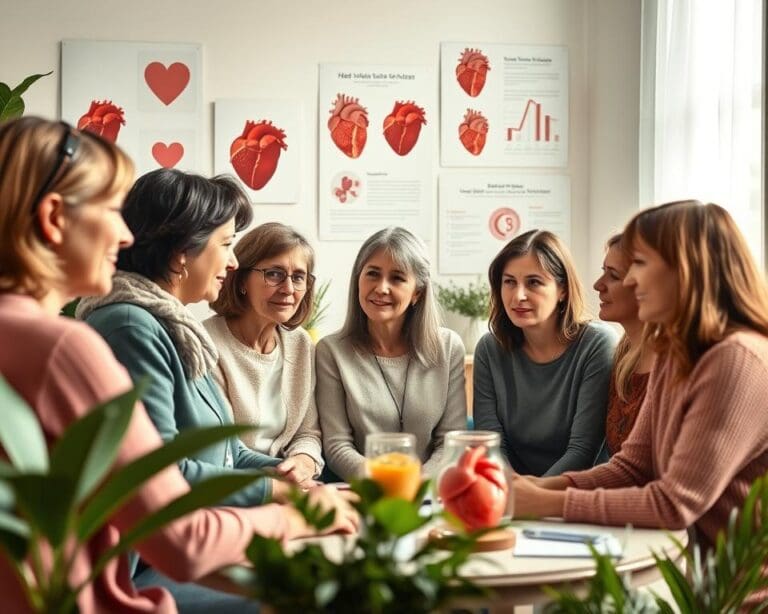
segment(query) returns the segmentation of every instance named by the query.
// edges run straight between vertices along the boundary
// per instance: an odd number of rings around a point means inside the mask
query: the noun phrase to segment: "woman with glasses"
[[[0,303],[0,375],[33,410],[51,447],[56,444],[67,427],[95,406],[131,389],[131,379],[99,335],[82,323],[58,315],[63,305],[76,296],[108,294],[119,250],[130,247],[134,239],[121,214],[124,197],[133,179],[133,164],[120,148],[90,133],[74,130],[65,124],[27,117],[0,124]],[[288,506],[268,505],[255,508],[216,508],[195,510],[136,545],[141,557],[178,582],[191,582],[223,566],[239,563],[253,533],[288,538],[309,534],[300,514]],[[109,522],[74,558],[69,569],[71,584],[88,577],[95,563],[119,541],[120,534],[190,490],[178,467],[172,466],[160,472],[138,489],[132,500],[114,513]],[[172,613],[178,610],[167,590],[137,590],[130,581],[128,557],[123,556],[108,565],[77,597],[80,612]],[[135,408],[115,461],[115,468],[123,467],[161,445],[161,441],[141,402]],[[4,612],[32,612],[17,576],[0,554],[0,590]],[[226,612],[222,604],[238,603],[236,611],[245,612],[252,604],[218,593],[211,611]],[[342,511],[337,529],[353,530],[353,522]],[[204,597],[213,593],[198,586]]]
[[[416,451],[427,474],[436,474],[442,454],[444,434],[449,431],[466,428],[466,406],[464,370],[464,347],[457,334],[439,326],[440,320],[431,282],[426,247],[422,241],[404,228],[391,227],[373,234],[361,247],[352,269],[346,322],[340,331],[318,342],[316,360],[317,376],[316,399],[322,427],[325,458],[330,469],[345,480],[363,476],[365,467],[364,449],[366,434],[385,431],[414,433],[416,437]]]
[[[206,320],[204,324],[218,350],[219,358],[214,374],[231,405],[235,422],[257,426],[258,430],[243,436],[243,442],[252,450],[283,459],[276,467],[277,471],[302,486],[310,486],[323,468],[320,432],[314,397],[314,347],[309,336],[301,326],[312,311],[314,292],[314,251],[304,237],[293,229],[280,223],[267,223],[253,229],[239,240],[233,252],[240,267],[226,277],[219,298],[209,305],[218,315]]]

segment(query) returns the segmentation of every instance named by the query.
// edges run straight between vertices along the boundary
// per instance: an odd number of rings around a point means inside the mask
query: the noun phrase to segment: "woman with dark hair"
[[[557,475],[566,470],[587,468],[593,464],[603,439],[609,378],[616,335],[605,325],[587,321],[584,316],[583,292],[567,247],[549,231],[532,230],[513,239],[501,250],[489,267],[491,294],[490,332],[480,340],[474,354],[474,416],[476,428],[500,432],[503,449],[513,469],[520,474]]]
[[[743,505],[752,481],[768,472],[768,287],[734,221],[722,207],[692,201],[681,201],[647,209],[634,216],[623,233],[633,261],[623,283],[634,291],[639,305],[638,316],[646,325],[643,341],[655,349],[656,357],[643,407],[627,440],[609,462],[586,471],[545,478],[519,478],[515,480],[515,514],[522,516],[561,516],[575,522],[681,529],[694,526],[696,539],[707,549],[713,546],[719,531],[726,529],[732,509]],[[755,603],[765,600],[766,594],[755,596]]]
[[[344,479],[363,476],[365,470],[364,447],[366,434],[384,431],[416,434],[416,453],[424,464],[424,472],[432,474],[439,470],[445,432],[466,428],[466,399],[464,389],[464,347],[457,334],[441,327],[430,275],[426,247],[422,241],[404,228],[390,227],[370,236],[360,248],[352,270],[346,320],[342,330],[318,342],[316,359],[317,377],[316,399],[321,422],[326,461],[331,470]]]
[[[601,455],[601,461],[618,452],[633,427],[645,396],[649,375],[654,359],[654,353],[648,345],[642,343],[643,323],[638,317],[638,303],[631,288],[623,284],[631,262],[631,255],[624,244],[621,233],[609,238],[602,268],[603,272],[592,287],[599,293],[600,307],[600,320],[619,323],[625,331],[617,347],[611,377],[606,418],[605,454]]]
[[[228,273],[238,268],[232,249],[236,230],[247,226],[253,216],[250,203],[235,181],[226,177],[209,178],[165,169],[148,173],[137,180],[126,198],[122,214],[134,237],[134,244],[120,252],[112,289],[106,296],[83,299],[76,312],[100,333],[134,380],[149,374],[150,382],[142,402],[164,441],[171,440],[184,429],[230,423],[232,418],[212,375],[219,354],[202,324],[188,310],[186,305],[203,300],[215,301]],[[236,437],[183,460],[178,466],[189,483],[200,482],[210,476],[277,465],[281,460],[249,449]],[[182,611],[191,612],[200,607],[216,611],[219,607],[201,600],[201,587],[179,585],[149,567],[133,578],[137,586],[162,585],[170,589]],[[284,500],[290,486],[282,481],[263,478],[222,501],[224,505],[245,507]]]
[[[303,486],[310,486],[323,468],[319,423],[315,403],[314,347],[308,333],[300,326],[311,313],[314,295],[314,251],[305,238],[293,229],[280,223],[267,223],[254,228],[240,239],[233,250],[240,267],[226,277],[220,296],[210,306],[218,315],[203,322],[220,353],[214,376],[230,402],[236,423],[255,425],[259,430],[242,436],[243,442],[252,450],[281,458],[276,470]]]
[[[123,199],[133,179],[133,163],[118,147],[92,134],[32,116],[0,124],[0,309],[0,374],[34,411],[49,446],[54,446],[68,426],[95,406],[129,390],[131,379],[99,335],[81,322],[58,316],[63,305],[76,296],[109,293],[119,249],[129,247],[134,240],[121,215]],[[140,556],[177,582],[191,582],[223,566],[237,564],[254,533],[288,539],[310,533],[300,514],[291,507],[272,504],[254,508],[216,508],[195,510],[136,545]],[[161,509],[190,490],[176,465],[157,473],[112,515],[108,525],[77,553],[69,568],[69,583],[78,584],[90,575],[95,564],[142,518]],[[128,557],[122,556],[105,567],[79,594],[77,604],[81,612],[104,612],[172,614],[178,609],[165,589],[137,590],[130,581]],[[115,468],[122,468],[161,445],[161,441],[141,402],[134,409],[127,432],[116,455]],[[32,608],[15,572],[0,552],[0,590],[4,612],[32,612]],[[346,514],[342,505],[336,529],[353,530],[355,517]],[[237,601],[242,613],[243,601],[220,595],[225,602]],[[323,493],[317,493],[329,503],[337,505]],[[37,561],[45,571],[47,562]]]

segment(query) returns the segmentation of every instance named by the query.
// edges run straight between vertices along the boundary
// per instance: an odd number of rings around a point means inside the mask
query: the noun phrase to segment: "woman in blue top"
[[[502,438],[502,447],[513,469],[520,474],[557,475],[564,471],[591,467],[603,440],[609,381],[616,336],[607,326],[587,320],[584,315],[583,291],[567,248],[555,235],[547,231],[532,230],[513,239],[500,251],[489,267],[491,294],[490,332],[480,340],[474,354],[474,417],[476,429],[499,431]]]

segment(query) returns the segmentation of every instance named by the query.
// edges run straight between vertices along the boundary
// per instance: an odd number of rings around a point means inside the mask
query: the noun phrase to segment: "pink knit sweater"
[[[566,490],[564,516],[567,521],[680,529],[695,525],[698,538],[706,545],[711,545],[719,531],[725,528],[732,508],[743,504],[751,482],[768,471],[768,338],[752,332],[737,332],[712,347],[699,359],[689,377],[676,386],[673,382],[670,359],[661,357],[651,375],[645,400],[634,428],[621,449],[608,463],[587,471],[565,473],[575,487]]]
[[[16,295],[0,294],[0,373],[36,412],[49,443],[53,443],[70,423],[94,405],[125,391],[131,386],[130,378],[100,336],[83,323],[46,314],[32,298]],[[254,509],[231,508],[204,509],[185,516],[136,547],[143,559],[162,572],[178,581],[191,581],[221,566],[242,562],[244,551],[254,532],[281,537],[286,533],[287,523],[279,505],[269,505]],[[84,581],[98,556],[118,541],[120,532],[130,528],[139,519],[188,491],[189,487],[177,467],[173,466],[154,476],[114,517],[109,525],[95,537],[70,571],[70,582]],[[137,593],[131,582],[126,556],[111,562],[98,579],[82,592],[78,603],[81,612],[121,614],[144,612],[171,614],[177,610],[169,593],[157,587]],[[135,408],[129,428],[116,462],[119,467],[160,445],[161,439],[141,405]],[[15,613],[28,611],[18,583],[0,552],[0,592],[3,612]]]

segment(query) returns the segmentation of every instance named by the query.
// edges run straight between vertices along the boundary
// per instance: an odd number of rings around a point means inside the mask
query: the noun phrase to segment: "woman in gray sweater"
[[[476,428],[501,433],[503,449],[513,469],[520,474],[549,475],[591,467],[603,440],[608,391],[616,334],[604,324],[587,321],[584,316],[583,291],[567,248],[555,235],[547,231],[532,230],[515,238],[505,246],[490,265],[491,307],[490,332],[480,340],[474,354],[474,416]]]
[[[439,326],[439,316],[430,279],[429,264],[423,242],[404,228],[387,228],[374,234],[361,247],[353,267],[346,321],[340,332],[322,339],[316,350],[316,403],[321,422],[325,460],[330,469],[345,480],[362,476],[366,468],[363,453],[367,434],[379,432],[408,432],[416,435],[416,451],[424,465],[424,473],[434,474],[438,468],[445,432],[466,427],[466,399],[464,389],[464,347],[458,335]]]

